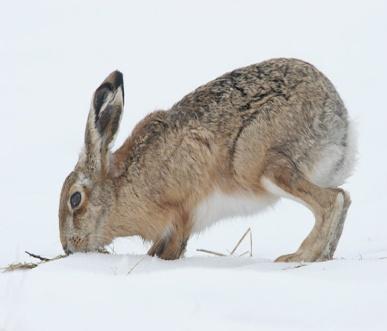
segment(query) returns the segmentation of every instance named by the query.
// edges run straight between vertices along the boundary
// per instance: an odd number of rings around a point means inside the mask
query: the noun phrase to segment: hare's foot
[[[180,233],[176,231],[168,234],[168,235],[161,238],[154,242],[153,246],[149,250],[147,254],[151,256],[157,256],[162,259],[167,260],[174,260],[180,258],[184,253],[187,245],[188,237],[185,237]]]
[[[329,210],[327,210],[321,218],[321,221],[316,221],[322,224],[318,233],[310,238],[307,238],[303,243],[297,252],[281,256],[276,259],[275,262],[305,262],[324,261],[332,259],[342,232],[348,208],[349,208],[351,201],[348,193],[342,190],[336,189],[337,195],[335,202]]]
[[[274,261],[276,262],[311,262],[316,261],[315,257],[309,252],[307,252],[297,251],[297,252],[290,254],[283,255],[279,257]]]
[[[317,261],[323,261],[327,260],[332,259],[343,230],[344,224],[346,217],[348,209],[351,203],[351,201],[349,193],[337,188],[337,197],[334,205],[332,209],[326,213],[328,215],[324,219],[327,234],[323,250]]]
[[[350,199],[349,194],[340,189],[330,188],[322,188],[307,180],[299,170],[295,167],[293,163],[285,158],[281,155],[275,155],[265,172],[262,181],[263,187],[269,192],[276,195],[293,199],[307,206],[312,211],[315,216],[315,224],[312,230],[302,243],[300,247],[295,253],[281,256],[275,262],[304,262],[323,261],[332,259],[342,232],[346,214],[350,204]]]

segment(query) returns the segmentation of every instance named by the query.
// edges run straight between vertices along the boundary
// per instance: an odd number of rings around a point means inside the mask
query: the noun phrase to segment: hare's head
[[[109,75],[94,93],[86,125],[84,147],[75,168],[68,176],[63,185],[60,198],[59,217],[60,237],[63,248],[68,253],[79,251],[89,251],[96,250],[109,243],[112,239],[107,228],[110,212],[114,206],[115,191],[111,175],[111,158],[110,147],[117,132],[123,108],[124,97],[123,78],[121,72],[115,71]]]

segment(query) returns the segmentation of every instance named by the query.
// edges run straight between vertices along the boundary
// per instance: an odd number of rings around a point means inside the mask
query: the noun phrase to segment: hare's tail
[[[343,135],[343,141],[339,144],[335,143],[331,143],[325,146],[321,152],[321,156],[318,162],[314,166],[312,171],[307,176],[312,182],[322,187],[337,187],[343,185],[346,179],[352,175],[355,165],[357,157],[357,136],[356,123],[349,121],[346,130]]]

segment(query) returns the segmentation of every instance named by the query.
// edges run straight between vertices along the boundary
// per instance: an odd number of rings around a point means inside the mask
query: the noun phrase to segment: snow
[[[386,325],[385,308],[386,298],[381,294],[387,291],[385,260],[348,260],[319,263],[294,269],[283,264],[274,264],[265,260],[231,257],[193,257],[178,261],[162,261],[156,258],[147,257],[128,275],[128,268],[142,257],[125,255],[103,256],[92,254],[82,256],[78,254],[62,261],[53,262],[28,273],[8,274],[4,276],[8,287],[5,297],[8,303],[8,314],[4,318],[6,330],[116,330],[138,328],[145,330],[157,329],[182,330],[212,329],[219,330],[255,330],[259,329],[270,330],[286,329],[305,330],[367,330],[382,329]]]
[[[152,110],[167,108],[197,86],[229,70],[274,57],[297,57],[314,64],[332,80],[343,98],[359,132],[358,164],[353,176],[344,186],[351,194],[353,203],[349,211],[343,234],[333,261],[305,265],[272,263],[273,259],[296,249],[311,228],[313,216],[309,210],[293,201],[284,200],[262,214],[217,224],[190,240],[186,258],[176,261],[164,261],[143,255],[148,247],[138,238],[122,238],[113,243],[115,255],[79,254],[42,265],[31,271],[0,274],[0,331],[95,330],[159,329],[168,330],[387,330],[387,223],[386,123],[387,49],[385,34],[387,30],[387,3],[383,1],[239,1],[223,0],[203,1],[70,1],[62,2],[17,0],[3,3],[0,15],[0,85],[1,107],[0,199],[1,203],[0,236],[0,267],[12,262],[29,261],[24,250],[47,256],[56,256],[62,252],[59,240],[57,210],[62,182],[77,160],[92,92],[108,73],[118,68],[125,74],[125,110],[115,146],[119,146],[137,122]],[[200,248],[228,253],[248,227],[253,228],[253,256],[214,257],[195,251]],[[250,247],[247,240],[238,250],[239,255]]]

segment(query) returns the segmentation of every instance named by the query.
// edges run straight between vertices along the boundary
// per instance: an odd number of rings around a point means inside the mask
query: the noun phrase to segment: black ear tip
[[[116,89],[121,86],[122,88],[124,83],[123,80],[123,75],[120,71],[116,70],[111,74],[112,76],[112,84],[115,89]]]
[[[113,71],[104,81],[101,85],[102,86],[109,85],[112,90],[115,90],[119,88],[117,87],[122,87],[123,90],[123,75],[120,71],[116,70],[117,71]]]

